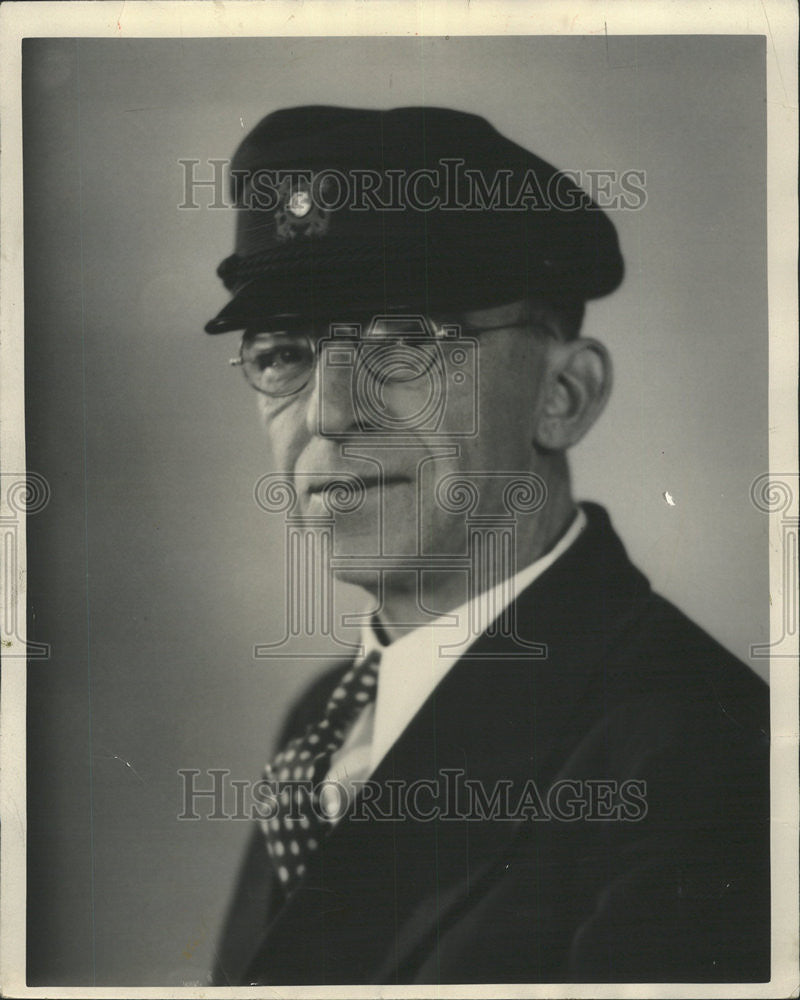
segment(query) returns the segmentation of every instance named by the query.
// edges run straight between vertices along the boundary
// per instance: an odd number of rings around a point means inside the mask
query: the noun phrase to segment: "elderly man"
[[[473,115],[434,107],[373,110],[305,106],[271,113],[242,143],[231,168],[238,220],[236,251],[218,270],[232,296],[207,332],[243,331],[238,362],[254,389],[277,471],[284,472],[296,498],[294,516],[313,533],[333,510],[335,573],[374,595],[357,656],[321,676],[291,712],[263,777],[260,815],[224,929],[214,981],[218,984],[343,984],[768,980],[769,976],[768,728],[766,688],[751,672],[660,596],[628,559],[604,509],[572,498],[566,451],[592,427],[610,394],[610,360],[602,343],[580,336],[585,302],[613,291],[623,278],[622,260],[612,222],[571,180]],[[345,486],[350,500],[337,508],[332,498]]]

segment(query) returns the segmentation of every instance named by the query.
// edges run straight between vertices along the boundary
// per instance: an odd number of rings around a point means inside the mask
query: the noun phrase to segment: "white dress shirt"
[[[567,531],[550,551],[507,580],[468,601],[454,611],[408,633],[386,646],[382,645],[371,623],[366,623],[362,630],[362,643],[366,654],[377,648],[381,653],[376,701],[364,709],[354,723],[341,747],[333,756],[326,780],[337,782],[352,794],[352,783],[368,779],[429,696],[461,656],[522,592],[572,545],[586,525],[586,514],[579,507],[575,518]]]

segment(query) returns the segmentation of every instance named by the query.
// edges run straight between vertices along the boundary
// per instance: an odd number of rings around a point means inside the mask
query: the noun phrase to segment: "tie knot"
[[[375,699],[377,691],[378,675],[378,667],[380,660],[380,651],[374,650],[360,661],[353,664],[340,680],[330,697],[325,710],[325,717],[335,717],[341,723],[354,716]]]

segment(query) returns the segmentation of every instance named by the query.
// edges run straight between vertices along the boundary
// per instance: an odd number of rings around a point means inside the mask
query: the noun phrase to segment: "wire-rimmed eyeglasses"
[[[264,330],[249,328],[243,334],[238,357],[230,359],[230,365],[241,368],[248,383],[263,395],[278,399],[298,394],[309,382],[322,355],[327,365],[345,367],[356,366],[380,385],[413,382],[442,364],[441,342],[458,338],[460,334],[484,333],[492,330],[517,327],[522,324],[511,322],[489,327],[464,327],[422,315],[370,316],[366,322],[317,324],[297,320],[281,323],[279,328]]]

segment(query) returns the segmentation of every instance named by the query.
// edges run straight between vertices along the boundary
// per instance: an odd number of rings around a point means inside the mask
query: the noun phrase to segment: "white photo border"
[[[21,42],[24,37],[100,37],[104,38],[392,35],[657,35],[662,34],[765,35],[767,43],[770,472],[778,477],[797,473],[796,381],[797,357],[797,10],[792,2],[733,0],[703,4],[665,0],[546,2],[405,2],[378,0],[244,2],[103,2],[5,3],[0,8],[2,52],[1,104],[2,274],[0,278],[0,453],[6,470],[25,469],[24,405]],[[565,984],[408,987],[283,987],[280,997],[426,997],[434,989],[438,997],[782,997],[798,994],[798,715],[797,649],[793,657],[774,658],[771,664],[772,758],[772,800],[773,978],[769,984]],[[26,805],[24,660],[3,657],[0,807],[3,819],[0,981],[4,995],[23,997],[144,997],[239,996],[241,989],[222,987],[29,988],[25,984]],[[771,636],[782,636],[784,603],[780,512],[770,514]],[[24,642],[25,598],[24,565],[14,586]],[[275,988],[247,988],[248,997],[275,997]],[[24,523],[20,537],[24,553]]]

